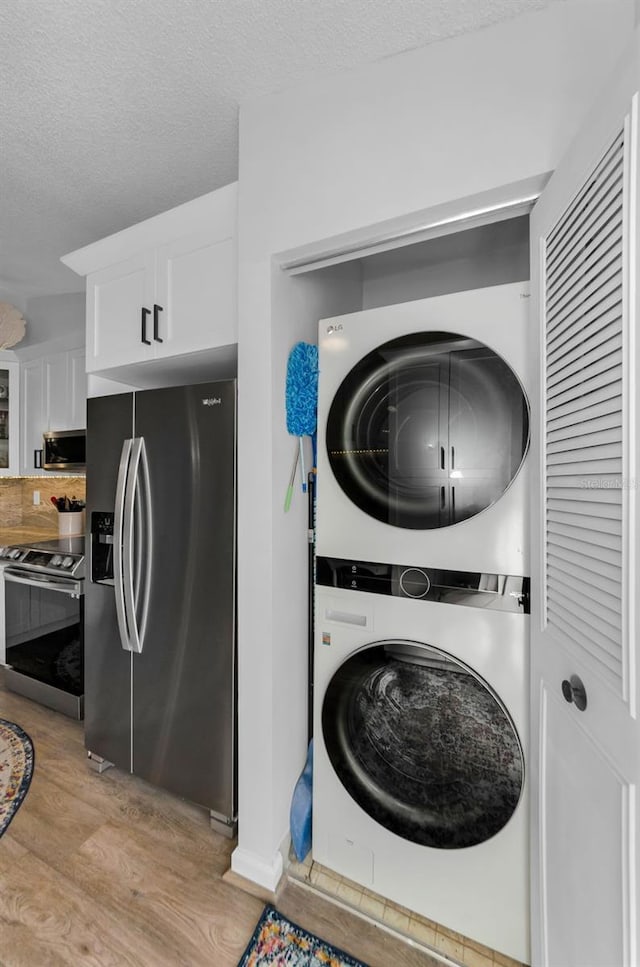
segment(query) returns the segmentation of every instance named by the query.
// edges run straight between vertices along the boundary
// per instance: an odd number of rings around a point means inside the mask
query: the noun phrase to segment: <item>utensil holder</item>
[[[83,536],[85,531],[85,510],[80,511],[68,512],[58,512],[58,532],[60,537]]]

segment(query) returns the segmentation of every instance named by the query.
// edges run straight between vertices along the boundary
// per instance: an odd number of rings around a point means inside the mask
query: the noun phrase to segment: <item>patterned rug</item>
[[[0,837],[5,832],[28,791],[32,776],[34,759],[33,745],[28,735],[17,725],[0,718]]]
[[[367,965],[320,939],[284,917],[273,907],[267,904],[246,950],[237,967],[367,967]]]

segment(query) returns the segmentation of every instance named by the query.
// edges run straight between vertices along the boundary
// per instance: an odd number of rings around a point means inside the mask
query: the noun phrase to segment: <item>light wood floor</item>
[[[210,830],[207,813],[113,768],[100,777],[87,769],[81,725],[5,690],[0,683],[0,717],[16,722],[33,738],[36,764],[31,789],[0,843],[0,963],[5,967],[51,967],[58,965],[104,965],[140,967],[171,965],[236,967],[265,904],[221,880],[234,845]],[[296,885],[289,884],[276,905],[288,917],[374,967],[436,967],[437,961],[346,911]]]

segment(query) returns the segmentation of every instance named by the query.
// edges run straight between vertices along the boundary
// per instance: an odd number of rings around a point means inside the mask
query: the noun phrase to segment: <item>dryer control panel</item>
[[[521,576],[446,570],[431,567],[351,560],[339,558],[318,557],[316,561],[316,583],[322,586],[473,607],[526,614],[530,612],[530,578]]]

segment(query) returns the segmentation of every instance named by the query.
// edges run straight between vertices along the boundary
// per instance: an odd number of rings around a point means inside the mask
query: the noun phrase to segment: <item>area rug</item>
[[[34,760],[33,744],[29,737],[19,726],[4,719],[0,719],[0,837],[5,832],[28,791],[32,776]]]
[[[367,965],[336,948],[282,916],[275,908],[267,904],[238,967],[367,967]]]

